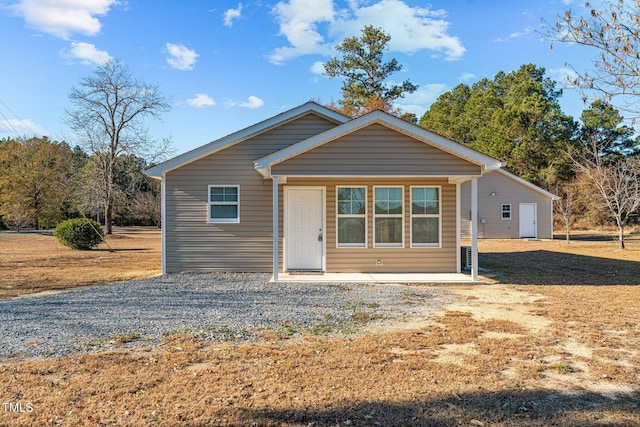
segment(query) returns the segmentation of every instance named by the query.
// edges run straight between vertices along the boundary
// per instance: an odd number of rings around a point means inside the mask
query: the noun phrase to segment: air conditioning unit
[[[461,265],[462,269],[471,269],[472,250],[472,246],[461,246]]]

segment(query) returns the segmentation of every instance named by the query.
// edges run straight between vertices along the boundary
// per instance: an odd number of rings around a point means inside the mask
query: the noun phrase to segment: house
[[[314,103],[309,102],[169,160],[147,170],[148,175],[162,180],[162,272],[201,271],[272,272],[276,281],[282,272],[303,271],[325,272],[454,273],[461,271],[460,253],[462,184],[470,182],[470,211],[477,209],[477,182],[482,176],[503,166],[501,162],[381,111],[375,111],[354,120]],[[477,237],[472,239],[472,279],[477,280]],[[471,220],[473,237],[477,228]]]
[[[506,239],[527,238],[553,239],[553,201],[559,199],[559,197],[503,169],[498,169],[484,174],[478,181],[478,238]],[[471,208],[470,198],[471,186],[469,182],[464,182],[461,187],[461,232],[463,238],[471,238],[471,226],[470,222]]]

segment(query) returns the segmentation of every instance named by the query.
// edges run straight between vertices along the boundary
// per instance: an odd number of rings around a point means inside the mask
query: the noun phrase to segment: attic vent
[[[470,246],[462,246],[461,249],[461,265],[462,269],[471,269],[472,247]]]

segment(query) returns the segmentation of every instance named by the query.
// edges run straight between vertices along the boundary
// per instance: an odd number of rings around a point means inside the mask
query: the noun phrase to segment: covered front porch
[[[478,281],[477,226],[477,211],[478,201],[477,180],[485,171],[501,168],[500,162],[385,113],[376,111],[256,160],[253,167],[272,185],[273,281],[339,281],[379,283],[473,283]],[[462,274],[460,248],[460,185],[471,180],[470,209],[471,234],[470,275]]]

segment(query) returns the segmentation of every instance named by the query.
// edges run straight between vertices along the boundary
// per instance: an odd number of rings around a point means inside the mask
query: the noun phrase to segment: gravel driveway
[[[43,296],[30,296],[0,301],[0,357],[58,357],[85,351],[98,351],[124,345],[154,344],[166,334],[177,332],[192,333],[211,340],[237,341],[255,339],[254,331],[272,329],[279,333],[337,333],[352,332],[368,321],[389,322],[403,318],[429,315],[449,299],[445,291],[427,287],[421,288],[396,285],[377,285],[334,283],[269,283],[269,274],[221,274],[189,273],[162,276],[113,284]]]

